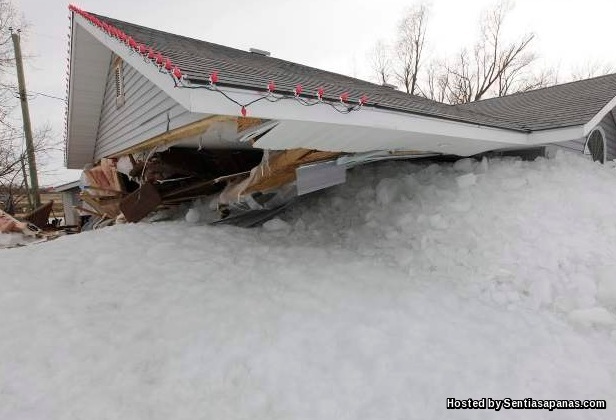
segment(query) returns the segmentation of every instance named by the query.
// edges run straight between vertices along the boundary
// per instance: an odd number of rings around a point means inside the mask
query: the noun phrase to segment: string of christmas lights
[[[325,92],[323,87],[318,89],[315,96],[302,95],[303,91],[302,85],[298,84],[292,94],[276,90],[275,82],[271,81],[267,84],[265,94],[253,100],[243,103],[234,98],[231,94],[221,89],[218,84],[219,78],[218,72],[212,72],[209,78],[209,83],[205,85],[193,85],[187,82],[183,73],[178,66],[173,63],[171,59],[165,56],[151,47],[139,42],[116,27],[73,5],[69,5],[69,10],[80,15],[109,36],[116,39],[127,46],[132,52],[140,54],[146,62],[150,62],[158,67],[159,71],[167,74],[172,78],[175,87],[187,89],[204,89],[218,93],[240,107],[241,116],[246,116],[248,107],[260,101],[277,102],[283,100],[294,100],[304,106],[311,106],[322,104],[329,106],[339,113],[346,114],[360,110],[369,100],[365,94],[358,101],[351,101],[349,93],[345,92],[340,95],[338,101],[331,101],[324,99]],[[70,75],[70,56],[67,65],[67,71]],[[68,94],[68,81],[67,83],[67,96]]]
[[[280,92],[276,93],[275,84],[271,80],[267,87],[266,94],[260,97],[245,103],[239,102],[217,86],[218,76],[217,72],[212,72],[208,85],[183,85],[181,80],[174,80],[177,87],[196,89],[205,89],[219,93],[227,99],[240,107],[242,116],[246,116],[248,106],[261,101],[276,102],[283,100],[294,100],[304,106],[312,106],[320,104],[324,104],[329,106],[339,113],[346,114],[360,109],[367,101],[367,97],[363,95],[357,103],[353,104],[349,102],[349,97],[348,93],[341,94],[339,102],[323,101],[324,89],[320,88],[317,90],[316,99],[299,96],[303,90],[302,84],[297,84],[292,95]]]
[[[72,17],[70,12],[68,16],[69,21],[67,45],[66,71],[65,78],[65,93],[66,99],[65,103],[64,124],[64,154],[65,164],[68,164],[68,140],[69,126],[68,128],[69,120],[69,103],[70,81],[70,70],[71,60],[70,62],[71,55],[70,51],[71,51],[72,22]],[[72,10],[70,5],[68,10]]]

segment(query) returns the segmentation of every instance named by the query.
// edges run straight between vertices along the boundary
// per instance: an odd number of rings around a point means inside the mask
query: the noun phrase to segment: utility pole
[[[32,196],[28,183],[24,160],[24,155],[22,152],[20,159],[21,163],[21,167],[24,181],[24,185],[26,192],[28,203],[29,208],[32,209],[34,208],[32,201]]]
[[[12,27],[10,27],[11,36],[14,46],[17,74],[18,78],[19,92],[22,113],[27,155],[28,159],[28,165],[30,177],[30,189],[32,197],[32,203],[34,208],[38,208],[41,204],[39,190],[38,180],[33,139],[28,104],[25,85],[25,81],[20,44],[20,28],[14,32]]]

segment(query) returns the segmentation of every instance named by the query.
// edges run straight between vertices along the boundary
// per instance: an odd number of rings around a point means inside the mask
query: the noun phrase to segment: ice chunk
[[[185,220],[189,223],[198,223],[200,220],[201,216],[200,211],[196,208],[193,208],[189,209],[185,217]]]
[[[390,204],[398,199],[402,193],[402,186],[400,181],[396,179],[387,178],[380,181],[376,187],[376,191],[377,201],[379,205],[384,206]]]
[[[455,211],[460,212],[467,212],[472,208],[472,204],[469,200],[459,199],[450,203],[450,207]]]
[[[524,178],[520,177],[518,178],[507,178],[503,180],[502,180],[501,184],[504,189],[508,190],[512,190],[519,189],[526,185],[528,181]]]
[[[467,174],[456,177],[456,181],[459,188],[467,188],[471,186],[476,184],[477,177],[476,175],[472,173]]]
[[[552,303],[553,297],[552,291],[552,287],[550,283],[546,278],[542,276],[530,284],[529,291],[530,296],[537,306],[547,305]]]
[[[599,273],[597,285],[597,300],[605,306],[607,307],[616,308],[616,266],[609,266],[601,269]]]
[[[484,174],[488,172],[489,166],[488,160],[487,157],[484,156],[480,162],[475,169],[475,173],[480,174]]]
[[[290,224],[285,221],[284,221],[278,217],[277,217],[268,221],[263,224],[263,228],[268,231],[279,231],[290,230],[291,227]]]
[[[581,326],[588,327],[596,326],[603,327],[610,327],[616,325],[616,317],[611,313],[602,307],[594,307],[592,308],[575,310],[569,313],[569,319],[574,323]]]
[[[455,171],[468,173],[473,171],[474,168],[476,164],[476,160],[469,158],[465,158],[459,160],[454,163],[453,168]]]
[[[430,216],[430,224],[433,228],[438,229],[446,229],[449,225],[448,221],[441,215],[440,214],[437,214]]]

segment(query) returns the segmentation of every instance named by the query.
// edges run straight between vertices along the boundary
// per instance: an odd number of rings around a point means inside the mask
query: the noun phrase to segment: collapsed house
[[[156,208],[177,206],[199,197],[211,197],[213,209],[222,221],[250,211],[276,212],[295,197],[345,182],[347,168],[383,159],[407,159],[449,155],[465,157],[488,152],[528,151],[545,156],[557,147],[587,153],[600,162],[616,158],[616,74],[468,104],[452,106],[401,92],[391,88],[271,57],[268,52],[252,49],[248,52],[168,33],[101,16],[70,6],[70,37],[66,123],[66,167],[84,169],[82,200],[88,205],[83,210],[102,218],[139,221]]]

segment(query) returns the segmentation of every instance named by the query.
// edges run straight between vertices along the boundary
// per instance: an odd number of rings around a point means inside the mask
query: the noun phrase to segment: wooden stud
[[[261,124],[265,121],[259,118],[247,117],[238,117],[237,120],[237,133],[241,133],[251,128],[261,125]]]

